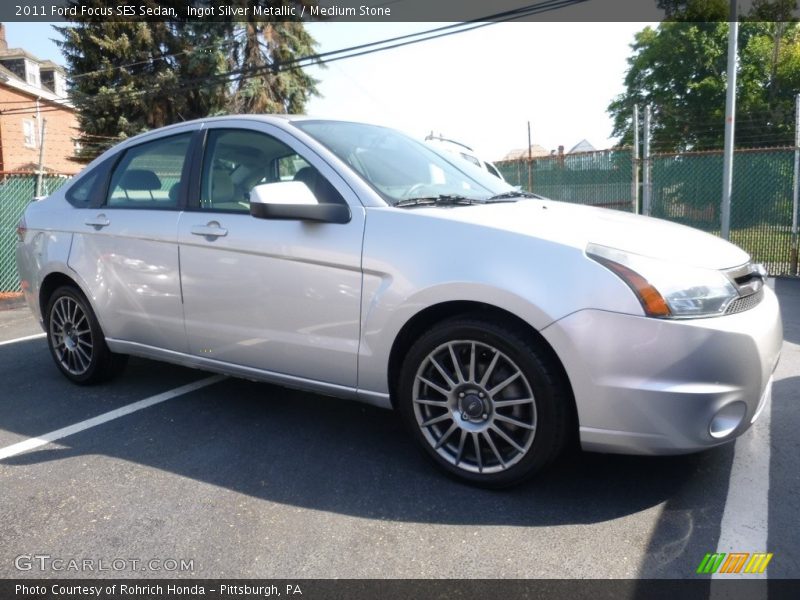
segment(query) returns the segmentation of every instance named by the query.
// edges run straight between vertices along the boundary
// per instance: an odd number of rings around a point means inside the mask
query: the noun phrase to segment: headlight
[[[737,291],[730,280],[720,271],[671,263],[595,244],[588,244],[585,254],[618,275],[636,295],[648,316],[664,318],[687,318],[723,315],[729,304],[738,297]]]

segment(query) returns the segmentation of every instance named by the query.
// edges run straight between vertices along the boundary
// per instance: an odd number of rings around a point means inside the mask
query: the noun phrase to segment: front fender
[[[539,331],[568,314],[590,307],[627,312],[642,312],[638,301],[622,281],[585,255],[583,248],[452,218],[447,211],[380,209],[368,208],[364,244],[358,386],[365,393],[388,394],[388,364],[394,341],[405,324],[422,310],[444,302],[469,301],[487,304],[513,314]]]

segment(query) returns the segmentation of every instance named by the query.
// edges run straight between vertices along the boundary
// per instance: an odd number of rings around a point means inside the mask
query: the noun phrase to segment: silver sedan
[[[427,455],[445,471],[471,483],[492,487],[511,485],[544,468],[573,440],[594,451],[655,454],[693,452],[731,441],[750,427],[768,401],[782,340],[779,307],[762,268],[738,247],[699,231],[650,218],[557,202],[528,194],[391,129],[364,124],[297,117],[219,117],[171,126],[130,139],[106,152],[54,195],[30,205],[18,227],[17,260],[26,300],[46,331],[55,366],[74,383],[89,384],[111,378],[130,354],[396,408]]]

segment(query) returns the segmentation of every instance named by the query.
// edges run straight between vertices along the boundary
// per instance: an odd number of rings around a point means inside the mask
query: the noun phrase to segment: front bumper
[[[777,364],[783,339],[780,311],[774,292],[766,287],[764,298],[754,309],[727,316],[693,320],[663,320],[595,310],[578,311],[552,324],[542,332],[562,361],[573,388],[579,419],[581,444],[584,450],[633,454],[673,454],[694,452],[730,441],[747,430],[769,400],[773,372]]]

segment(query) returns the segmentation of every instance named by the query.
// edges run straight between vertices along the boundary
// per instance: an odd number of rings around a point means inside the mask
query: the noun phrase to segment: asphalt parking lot
[[[377,408],[235,379],[208,379],[210,374],[134,358],[123,376],[111,383],[86,389],[72,385],[56,371],[39,328],[24,307],[0,311],[0,578],[41,577],[363,578],[630,577],[691,578],[706,552],[773,552],[767,573],[770,578],[800,578],[800,435],[800,280],[776,281],[784,316],[785,345],[776,376],[771,407],[737,444],[690,456],[648,458],[572,453],[531,483],[502,493],[473,489],[440,475],[412,444],[395,415]],[[146,399],[154,404],[98,424],[85,421]],[[51,442],[30,440],[78,423],[81,430]],[[116,559],[124,559],[126,568],[99,570]],[[72,558],[93,569],[68,570]],[[195,382],[195,389],[183,394],[179,388]]]

